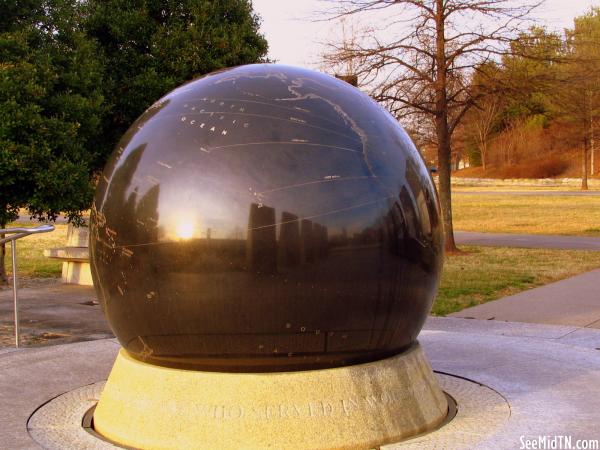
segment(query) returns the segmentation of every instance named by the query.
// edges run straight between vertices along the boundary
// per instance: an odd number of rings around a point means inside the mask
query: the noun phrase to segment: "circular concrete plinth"
[[[225,373],[182,370],[150,365],[131,358],[124,350],[120,352],[94,413],[94,430],[109,440],[127,446],[148,449],[180,449],[197,447],[225,449],[256,448],[364,449],[398,441],[436,428],[447,417],[448,403],[418,343],[402,354],[374,362],[330,369],[295,372],[251,373]]]
[[[435,374],[442,389],[456,400],[458,406],[456,415],[448,424],[430,433],[397,443],[389,444],[381,448],[388,450],[403,448],[426,449],[436,448],[441,449],[472,448],[494,435],[510,418],[510,407],[504,398],[495,391],[487,387],[471,381],[445,374]],[[82,426],[83,419],[87,412],[96,405],[106,382],[98,382],[63,394],[40,407],[31,417],[28,422],[28,432],[44,448],[50,450],[59,450],[77,448],[104,450],[120,448],[91,433]],[[199,444],[192,448],[209,448]]]
[[[435,369],[451,376],[437,374],[442,389],[455,398],[458,404],[458,414],[450,423],[427,435],[382,447],[386,449],[414,448],[425,449],[480,450],[518,448],[523,439],[535,439],[539,436],[569,436],[573,441],[597,438],[595,431],[600,420],[600,351],[600,329],[458,319],[432,318],[420,336],[428,358]],[[82,415],[97,403],[102,385],[93,391],[79,392],[79,387],[107,378],[118,351],[118,345],[113,339],[14,351],[0,350],[0,384],[6,413],[0,419],[0,435],[3,448],[89,449],[97,443],[105,448],[114,448],[92,436],[81,428]],[[77,440],[78,433],[90,441]],[[79,408],[79,413],[73,413],[73,408]]]

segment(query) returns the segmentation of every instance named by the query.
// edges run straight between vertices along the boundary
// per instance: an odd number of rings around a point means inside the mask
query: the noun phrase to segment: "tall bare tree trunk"
[[[593,116],[591,99],[591,95],[587,91],[586,93],[590,103],[586,105],[587,112],[586,117],[584,123],[584,144],[582,154],[582,179],[581,190],[588,190],[589,157],[590,153],[591,139],[592,141]]]
[[[447,253],[458,252],[454,238],[452,218],[451,195],[451,146],[448,119],[447,81],[445,29],[444,0],[436,0],[436,84],[435,88],[436,106],[436,114],[435,118],[438,152],[439,192],[445,239],[445,249]]]
[[[592,117],[591,121],[590,140],[590,149],[591,153],[590,158],[590,174],[593,175],[595,174],[595,150],[594,121]]]
[[[589,158],[589,147],[590,145],[589,138],[586,136],[584,140],[584,144],[582,152],[582,179],[581,190],[588,190],[588,180]]]
[[[8,279],[6,271],[5,261],[6,247],[4,242],[0,246],[0,286],[7,285],[8,283]],[[0,223],[0,229],[4,229],[6,225],[5,223]],[[0,240],[6,236],[4,234],[0,234]]]
[[[451,197],[451,184],[450,153],[450,149],[447,126],[444,128],[443,119],[438,117],[436,123],[438,142],[438,163],[439,185],[439,193],[442,216],[444,226],[445,248],[447,253],[458,252],[454,238],[452,218]]]
[[[487,144],[485,143],[483,143],[480,151],[482,167],[485,174],[486,168],[486,156],[485,158],[487,151]]]

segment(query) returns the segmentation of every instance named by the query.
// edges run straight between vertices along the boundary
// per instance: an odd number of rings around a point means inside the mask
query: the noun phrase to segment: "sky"
[[[332,36],[333,23],[309,19],[316,17],[323,17],[323,12],[329,6],[320,0],[252,0],[254,9],[262,19],[261,30],[267,39],[270,48],[269,57],[279,63],[307,67],[317,69],[319,57],[324,48],[320,43],[325,41]],[[600,6],[600,0],[546,0],[545,4],[536,10],[535,16],[540,19],[540,23],[553,30],[560,30],[572,26],[574,17],[584,14],[592,6]]]

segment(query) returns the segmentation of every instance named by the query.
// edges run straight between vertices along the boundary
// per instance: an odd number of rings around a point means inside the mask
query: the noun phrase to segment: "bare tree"
[[[494,125],[498,117],[500,109],[500,100],[498,96],[494,95],[490,95],[480,100],[472,111],[470,123],[472,128],[472,132],[480,155],[482,167],[485,173],[488,156],[488,152],[490,137],[492,133]]]
[[[563,65],[559,79],[559,85],[554,98],[558,104],[558,109],[570,120],[581,127],[582,142],[581,163],[582,180],[581,189],[588,190],[588,173],[595,171],[593,166],[595,149],[594,125],[596,120],[600,115],[600,8],[594,6],[588,13],[575,19],[573,30],[567,30],[565,51],[567,64]]]
[[[507,45],[523,27],[523,21],[541,1],[517,2],[510,0],[340,0],[335,2],[338,8],[331,18],[362,14],[385,14],[385,23],[378,29],[373,28],[354,43],[331,44],[325,62],[331,64],[343,64],[347,61],[352,60],[361,85],[369,86],[373,97],[382,102],[399,118],[417,114],[434,118],[439,180],[439,191],[445,234],[447,252],[457,252],[453,232],[450,183],[451,167],[451,138],[462,118],[476,100],[469,91],[469,76],[464,75],[482,66],[485,62],[509,51]]]
[[[512,120],[506,124],[504,130],[490,141],[491,149],[496,151],[488,155],[488,162],[494,162],[498,165],[503,166],[510,166],[519,162],[523,159],[523,155],[529,155],[528,131],[525,119],[519,118]],[[495,156],[493,153],[497,153]]]

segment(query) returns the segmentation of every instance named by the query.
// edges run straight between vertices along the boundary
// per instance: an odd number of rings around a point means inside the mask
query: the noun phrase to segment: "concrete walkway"
[[[43,279],[27,287],[19,289],[19,309],[20,315],[21,341],[23,345],[60,344],[113,337],[113,335],[102,313],[101,308],[96,301],[96,297],[93,287],[61,284],[60,279]],[[0,290],[0,347],[10,347],[14,346],[13,327],[13,293],[11,287]]]
[[[600,268],[589,272],[497,300],[463,310],[450,315],[453,317],[546,324],[571,325],[586,328],[595,328],[600,329]]]
[[[557,235],[543,235],[523,234],[501,233],[483,233],[477,232],[455,231],[454,235],[457,244],[464,245],[494,246],[499,247],[540,248],[590,250],[600,251],[600,237],[565,236]]]
[[[103,339],[89,342],[24,349],[0,353],[0,393],[3,413],[0,417],[0,448],[8,450],[35,449],[41,448],[28,434],[26,424],[29,417],[37,408],[49,400],[69,390],[107,378],[119,347],[118,343],[112,339]]]
[[[571,325],[586,328],[600,328],[600,269],[598,269],[511,296],[466,309],[450,315],[455,317],[490,320],[548,324]],[[456,231],[455,236],[458,245],[471,245],[509,247],[591,250],[600,251],[600,238],[591,237],[495,233],[483,233]]]

